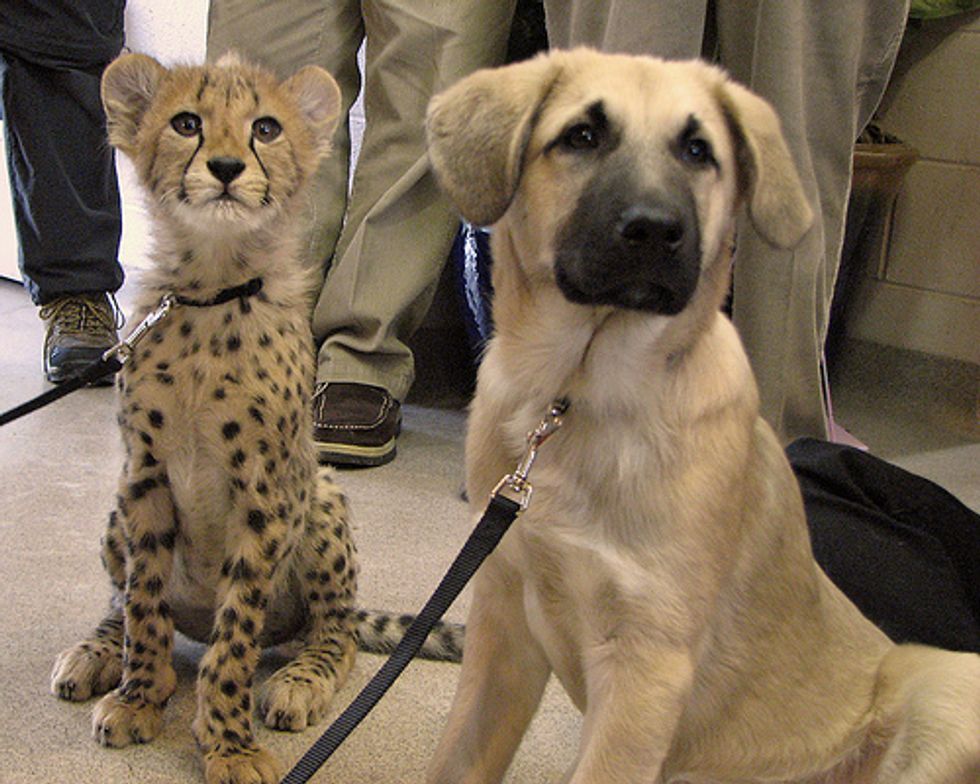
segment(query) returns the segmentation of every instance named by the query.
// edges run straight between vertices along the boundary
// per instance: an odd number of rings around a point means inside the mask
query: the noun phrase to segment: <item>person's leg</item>
[[[575,0],[544,0],[550,48],[568,48],[581,45],[591,46],[602,51],[632,54],[653,55],[672,59],[697,57],[701,52],[706,16],[706,0]]]
[[[843,3],[830,14],[822,3],[805,0],[717,0],[717,18],[720,61],[734,77],[770,101],[777,110],[816,216],[814,225],[794,251],[773,250],[744,219],[739,226],[734,273],[734,319],[750,357],[760,388],[763,414],[785,442],[799,436],[826,437],[827,422],[819,372],[834,281],[839,263],[848,195],[853,144],[880,99],[890,73],[905,24],[908,0]]]
[[[336,462],[382,463],[392,456],[400,401],[406,396],[414,377],[413,357],[406,343],[426,315],[460,220],[437,186],[426,159],[424,122],[429,97],[479,67],[498,64],[504,59],[514,0],[376,1],[363,3],[367,40],[365,86],[366,131],[353,183],[347,217],[328,276],[314,313],[314,334],[319,345],[318,390],[315,411],[318,438],[324,458]]]
[[[122,44],[122,3],[106,3],[89,15],[85,4],[51,20],[51,25],[39,25],[31,7],[4,20],[0,34],[0,76],[7,161],[19,248],[19,264],[24,284],[44,321],[43,368],[48,381],[61,382],[77,374],[118,341],[119,310],[110,296],[121,287],[124,275],[118,257],[121,228],[121,208],[113,154],[106,140],[105,122],[99,91],[101,72]],[[98,384],[113,383],[108,376]]]
[[[117,258],[121,227],[121,211],[113,155],[107,141],[99,91],[102,66],[57,68],[34,63],[6,52],[0,56],[6,151],[20,251],[19,260],[24,282],[35,304],[47,305],[66,295],[114,292],[121,286],[124,274]]]
[[[347,207],[350,147],[349,111],[360,91],[360,76],[355,56],[364,36],[359,0],[293,0],[287,3],[270,3],[259,0],[212,0],[210,7],[207,46],[208,59],[214,60],[231,50],[274,71],[281,78],[286,78],[304,65],[314,64],[325,68],[336,80],[342,91],[341,120],[338,125],[330,155],[322,162],[311,187],[305,219],[308,223],[308,260],[311,265],[325,271],[333,254]]]

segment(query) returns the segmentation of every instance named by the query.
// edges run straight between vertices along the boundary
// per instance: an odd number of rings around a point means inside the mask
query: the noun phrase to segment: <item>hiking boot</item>
[[[313,400],[314,434],[320,460],[334,465],[377,466],[391,461],[396,455],[396,440],[401,424],[400,404],[384,388],[356,383],[324,383],[317,386]]]
[[[101,358],[102,354],[118,342],[118,328],[122,326],[122,313],[108,294],[101,293],[63,296],[40,308],[40,316],[46,326],[43,351],[43,365],[46,378],[53,383],[64,382]],[[113,384],[113,374],[111,374],[92,382],[93,387]]]

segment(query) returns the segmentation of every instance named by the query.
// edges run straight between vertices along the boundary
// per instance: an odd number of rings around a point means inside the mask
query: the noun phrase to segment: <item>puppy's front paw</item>
[[[162,727],[162,707],[139,700],[128,699],[117,689],[103,697],[96,705],[93,711],[93,735],[100,744],[111,747],[123,747],[133,743],[146,743],[153,739],[159,732]]]
[[[206,784],[277,784],[280,780],[280,766],[275,757],[263,749],[258,748],[224,755],[217,753],[207,754],[204,759]]]
[[[334,695],[335,682],[312,673],[301,675],[288,665],[268,679],[261,692],[259,703],[259,709],[265,723],[269,728],[298,732],[322,720]]]
[[[87,643],[82,643],[64,651],[56,659],[51,678],[51,692],[62,699],[81,702],[96,694],[103,694],[118,684],[121,678],[122,670],[121,658],[118,653],[107,647],[97,647]]]

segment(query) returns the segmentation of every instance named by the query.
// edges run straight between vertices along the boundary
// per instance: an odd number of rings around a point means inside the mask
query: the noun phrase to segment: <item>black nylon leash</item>
[[[95,362],[88,365],[78,374],[26,402],[0,414],[0,426],[5,425],[31,413],[105,376],[116,372],[122,367],[122,363],[114,356],[108,358],[104,356]]]
[[[515,472],[504,477],[497,486],[483,515],[433,594],[416,617],[395,649],[379,670],[348,706],[285,776],[280,784],[305,784],[347,738],[380,700],[418,652],[432,628],[453,602],[486,558],[494,549],[516,518],[529,505],[532,489],[528,476],[539,446],[562,425],[561,415],[568,409],[567,399],[554,402],[548,415],[528,437],[527,449]]]
[[[0,427],[38,410],[103,377],[118,372],[137,344],[154,325],[167,316],[175,305],[194,307],[207,307],[226,303],[235,299],[244,300],[259,293],[263,286],[263,279],[256,277],[241,285],[220,290],[215,296],[207,300],[197,300],[174,294],[166,294],[155,309],[123,340],[103,353],[102,357],[84,368],[76,375],[26,402],[0,414]]]
[[[432,596],[425,605],[385,663],[348,706],[294,766],[282,780],[282,784],[303,784],[311,778],[377,704],[419,651],[429,632],[453,602],[484,560],[496,546],[520,511],[520,505],[512,500],[494,495],[483,516]]]

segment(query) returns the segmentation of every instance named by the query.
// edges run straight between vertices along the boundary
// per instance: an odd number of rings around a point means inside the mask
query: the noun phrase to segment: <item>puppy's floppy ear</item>
[[[794,247],[811,226],[813,214],[805,195],[794,163],[784,139],[777,114],[766,101],[733,81],[725,81],[719,89],[720,100],[736,141],[739,184],[745,198],[750,219],[757,230],[772,245],[784,248]]]
[[[323,68],[311,64],[303,67],[284,82],[284,86],[296,98],[300,109],[313,132],[318,152],[322,155],[330,151],[334,132],[340,115],[341,92],[334,78]]]
[[[141,54],[123,54],[111,63],[105,71],[101,81],[101,96],[107,119],[107,126],[110,143],[130,156],[135,153],[135,142],[141,121],[167,71],[161,64],[151,57]]]
[[[556,57],[540,55],[530,60],[499,68],[477,71],[432,99],[427,112],[427,131],[430,160],[440,184],[464,217],[476,225],[489,225],[496,222],[507,210],[519,183],[525,150],[540,108],[560,69]]]

